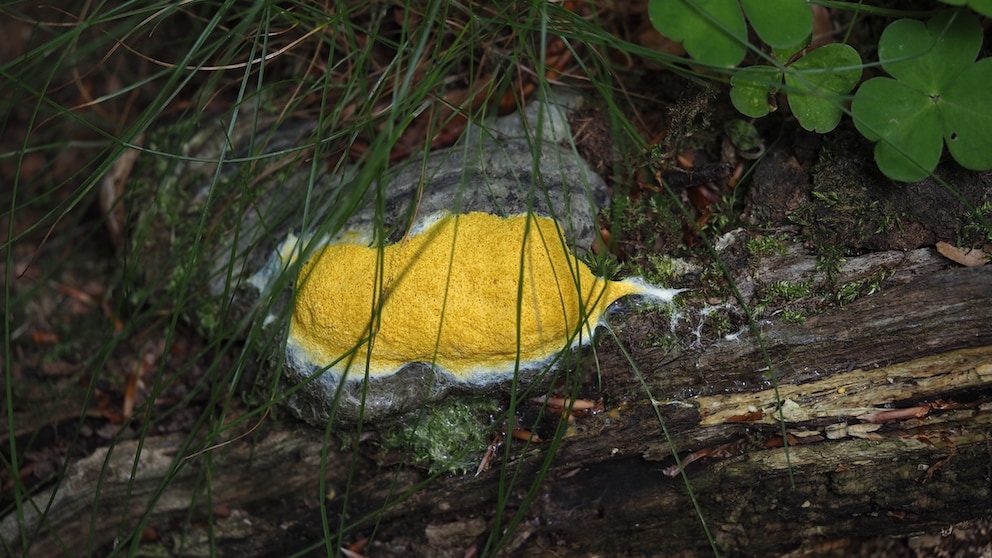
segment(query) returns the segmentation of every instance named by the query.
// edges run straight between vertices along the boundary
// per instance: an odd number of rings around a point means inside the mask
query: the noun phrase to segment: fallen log
[[[772,555],[847,544],[860,538],[941,532],[955,524],[988,516],[992,421],[992,268],[948,269],[933,258],[912,259],[913,273],[898,273],[882,291],[798,323],[772,320],[760,323],[760,338],[753,329],[673,353],[644,342],[661,320],[655,310],[631,313],[616,329],[637,370],[608,336],[601,336],[597,351],[607,412],[575,420],[571,434],[557,444],[509,443],[506,460],[477,475],[430,475],[379,455],[371,442],[340,443],[287,417],[262,417],[203,450],[190,437],[164,436],[121,442],[70,465],[60,484],[33,497],[33,506],[4,518],[0,532],[9,552],[51,556],[103,553],[116,547],[158,544],[187,555],[214,548],[222,554],[321,553],[354,543],[370,555],[416,554],[451,555],[500,548],[507,555],[529,555],[577,551],[616,555],[727,554]]]

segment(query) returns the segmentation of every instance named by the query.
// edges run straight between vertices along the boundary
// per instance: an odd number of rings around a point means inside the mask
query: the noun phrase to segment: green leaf
[[[855,96],[851,107],[856,128],[869,140],[878,142],[875,148],[875,160],[880,170],[891,178],[903,181],[915,181],[926,177],[935,169],[942,151],[941,120],[936,106],[931,97],[896,80],[888,78],[873,78],[862,85]]]
[[[687,52],[697,61],[715,66],[732,67],[743,61],[746,49],[747,30],[743,14],[738,0],[649,0],[648,12],[651,22],[658,31],[676,41],[681,41]]]
[[[942,0],[944,3],[959,6],[967,5],[973,10],[987,17],[992,17],[992,0]]]
[[[803,43],[812,32],[813,22],[812,11],[805,0],[740,0],[747,17],[755,31],[762,40],[773,48],[786,49]]]
[[[774,105],[770,105],[769,98],[782,83],[782,73],[775,68],[768,66],[753,66],[739,70],[731,79],[730,97],[733,104],[738,111],[747,116],[759,119],[775,109]]]
[[[943,90],[939,98],[939,106],[943,120],[943,136],[952,155],[959,164],[971,170],[985,170],[992,169],[992,85],[992,58],[986,58],[966,69]]]
[[[834,129],[842,119],[844,97],[851,91],[861,78],[862,71],[861,58],[853,48],[844,44],[829,44],[812,51],[791,65],[785,76],[785,82],[788,88],[788,103],[803,128],[820,133],[825,133]]]
[[[864,83],[855,95],[850,109],[857,129],[871,141],[879,141],[874,154],[880,169],[891,177],[901,180],[919,180],[936,168],[945,140],[954,159],[969,169],[984,170],[992,168],[992,114],[988,111],[992,103],[992,58],[974,62],[982,43],[981,26],[973,16],[961,10],[946,10],[935,15],[927,25],[911,20],[896,21],[885,30],[880,41],[879,54],[882,65],[896,79],[876,78]]]
[[[987,17],[992,17],[992,0],[971,0],[969,3],[969,7],[970,7],[977,12]]]
[[[982,28],[974,18],[959,10],[945,10],[934,16],[926,26],[920,21],[905,19],[894,22],[883,31],[879,44],[879,57],[882,67],[893,77],[930,95],[934,95],[954,77],[975,60],[982,43]]]
[[[810,44],[811,37],[807,37],[806,39],[799,43],[790,47],[780,49],[778,48],[772,48],[772,52],[776,60],[784,64],[788,63],[791,60],[792,56],[799,52]]]
[[[751,122],[740,119],[733,119],[726,122],[723,127],[726,136],[736,150],[738,155],[746,159],[756,159],[765,153],[765,147],[763,138],[756,128]]]

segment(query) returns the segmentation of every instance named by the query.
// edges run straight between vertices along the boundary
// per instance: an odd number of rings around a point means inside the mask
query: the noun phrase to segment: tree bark
[[[772,555],[829,549],[858,538],[936,531],[989,514],[992,469],[992,268],[949,269],[927,250],[912,254],[871,255],[900,261],[882,291],[796,324],[783,321],[761,322],[761,343],[751,330],[676,354],[645,342],[661,319],[653,311],[630,314],[618,330],[644,382],[611,340],[603,335],[598,352],[607,412],[574,420],[572,433],[558,444],[509,442],[508,460],[477,475],[442,475],[423,487],[426,471],[388,464],[364,442],[355,451],[330,444],[324,434],[290,420],[263,419],[260,427],[200,455],[185,449],[189,438],[168,436],[118,443],[70,466],[60,485],[34,498],[38,509],[7,516],[0,529],[9,550],[47,556],[105,553],[115,542],[138,545],[129,535],[135,530],[173,550],[183,532],[183,553],[193,555],[214,543],[222,555],[284,555],[296,550],[323,555],[325,534],[320,506],[326,505],[329,533],[337,536],[340,523],[349,526],[332,546],[355,544],[369,555],[461,555],[499,541],[507,555],[710,555]],[[808,276],[812,269],[793,254],[790,266],[767,263],[739,281],[748,298],[762,281]],[[871,262],[853,258],[840,274],[873,268]]]

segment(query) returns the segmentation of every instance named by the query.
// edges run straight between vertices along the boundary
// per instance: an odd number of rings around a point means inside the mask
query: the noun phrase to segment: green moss
[[[807,317],[806,314],[801,311],[785,308],[781,313],[782,318],[787,321],[794,323],[801,324],[805,322]]]
[[[688,271],[688,266],[684,260],[673,258],[667,255],[657,255],[651,254],[647,256],[648,264],[644,278],[653,284],[670,285],[674,279],[682,275]]]
[[[795,282],[782,280],[774,283],[769,287],[771,292],[776,296],[785,300],[794,300],[812,295],[812,283],[809,281],[803,281]]]
[[[755,315],[764,315],[773,314],[787,321],[795,323],[802,323],[810,316],[819,312],[822,308],[822,303],[826,296],[824,292],[816,290],[811,281],[801,281],[797,282],[782,280],[762,287],[763,294],[755,308]]]
[[[724,307],[722,308],[716,308],[714,311],[707,314],[708,325],[713,331],[713,335],[718,338],[732,333],[740,327],[740,324],[736,324],[732,318],[728,313],[729,308]]]
[[[891,276],[892,272],[885,270],[882,270],[870,276],[863,279],[848,282],[837,286],[834,296],[834,300],[841,305],[848,304],[864,296],[872,294],[881,290],[881,285],[884,280]]]
[[[220,314],[222,310],[220,302],[212,298],[208,302],[196,308],[198,322],[199,326],[206,332],[218,332],[221,325],[223,325],[220,319]]]
[[[621,194],[615,195],[612,204],[606,212],[613,240],[611,250],[616,252],[622,262],[622,275],[643,277],[650,282],[664,284],[671,278],[663,270],[659,274],[657,266],[664,263],[662,259],[652,262],[651,258],[658,258],[657,254],[672,254],[683,246],[681,214],[670,197],[662,193],[656,193],[635,198]]]
[[[682,349],[684,345],[684,340],[669,327],[662,326],[654,328],[646,332],[640,344],[642,347],[660,348],[668,351],[676,351]],[[666,322],[672,323],[672,313],[678,311],[674,306],[656,307],[652,306],[650,307],[645,307],[640,311],[648,311],[659,314],[658,319],[662,324]]]
[[[832,257],[836,254],[853,255],[864,251],[908,246],[918,242],[914,227],[906,227],[906,223],[916,223],[918,219],[912,217],[919,209],[905,184],[892,182],[879,175],[868,158],[851,155],[852,151],[863,145],[860,140],[840,132],[826,140],[819,161],[811,171],[813,186],[810,200],[790,215],[790,219],[802,226],[802,240],[813,248],[818,255]]]
[[[381,441],[384,451],[398,450],[411,455],[410,462],[428,467],[432,472],[466,472],[475,470],[493,435],[492,429],[487,419],[498,411],[498,406],[492,400],[451,397],[443,400],[423,411],[419,417],[381,432]]]
[[[982,243],[992,243],[992,200],[987,200],[980,205],[969,211],[967,215],[966,222],[962,229],[962,238],[958,238],[958,245],[978,245]]]
[[[760,285],[760,296],[754,310],[755,315],[770,316],[774,315],[791,322],[800,323],[830,307],[843,306],[863,297],[880,291],[885,280],[890,277],[892,272],[881,268],[866,277],[842,283],[835,281],[843,259],[839,257],[820,257],[817,270],[828,275],[828,281],[822,283],[810,281],[779,281],[769,284]]]
[[[620,273],[622,267],[616,257],[611,253],[605,251],[595,254],[590,251],[585,253],[581,259],[597,277],[601,277],[611,279],[617,279]]]
[[[777,237],[770,235],[763,235],[750,238],[746,244],[748,250],[752,255],[760,257],[765,256],[780,255],[785,254],[787,247],[786,243]]]

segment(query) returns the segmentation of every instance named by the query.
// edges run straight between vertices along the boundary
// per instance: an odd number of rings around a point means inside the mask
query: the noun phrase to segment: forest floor
[[[113,189],[79,188],[93,168],[91,143],[104,134],[69,117],[57,124],[72,144],[63,149],[21,151],[37,125],[26,112],[15,112],[5,124],[0,153],[18,153],[0,160],[0,181],[18,186],[0,192],[4,276],[9,281],[5,312],[9,369],[5,371],[5,399],[0,440],[5,467],[0,472],[0,511],[15,514],[15,500],[52,485],[71,464],[102,448],[141,435],[189,434],[217,402],[199,387],[218,361],[237,359],[240,349],[235,343],[224,354],[162,306],[152,310],[132,307],[133,286],[122,273],[121,262],[130,216],[114,216]],[[714,256],[704,248],[729,232],[742,229],[753,239],[788,237],[828,264],[871,252],[933,248],[940,242],[950,258],[963,258],[981,230],[970,218],[976,208],[992,202],[992,174],[962,171],[949,161],[937,173],[956,188],[948,192],[933,179],[911,184],[894,184],[873,167],[870,144],[854,132],[849,123],[827,137],[803,131],[785,110],[754,124],[762,145],[757,160],[734,145],[724,131],[726,122],[740,119],[720,84],[713,89],[637,65],[620,72],[631,118],[641,125],[640,134],[659,149],[617,154],[611,122],[589,89],[590,107],[571,116],[575,147],[607,181],[613,191],[613,208],[602,210],[603,227],[615,232],[610,244],[622,270],[636,275],[658,273],[652,265],[660,256],[676,256],[706,269]],[[869,555],[881,548],[919,554],[935,553],[948,541],[908,534],[902,539],[836,541],[836,547],[811,554]],[[83,111],[134,114],[138,108],[116,107],[113,112],[87,100],[103,89],[121,86],[112,74],[63,76],[56,81],[79,87],[57,92]],[[0,29],[2,59],[10,60],[24,52],[25,22],[5,20]],[[987,518],[958,530],[955,537],[987,538],[992,525]],[[286,503],[287,508],[269,510],[274,515],[319,517],[311,506]],[[645,34],[643,10],[633,5],[626,24]],[[683,277],[680,285],[706,289],[701,277]],[[237,398],[224,402],[232,415],[246,412]],[[171,378],[164,389],[150,390],[155,374]],[[817,308],[793,306],[797,321],[816,312]],[[216,509],[216,518],[237,518],[238,510]],[[149,528],[146,540],[164,539],[169,534]],[[832,305],[841,299],[843,285],[836,285]],[[666,202],[680,199],[685,214]],[[126,115],[110,127],[126,126]],[[307,529],[299,536],[308,540],[314,533]]]

